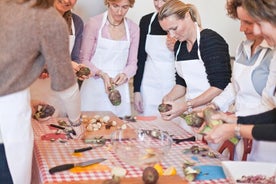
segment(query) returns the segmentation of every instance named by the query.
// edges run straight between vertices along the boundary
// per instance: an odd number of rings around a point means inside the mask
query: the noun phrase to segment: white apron
[[[233,84],[237,92],[236,97],[235,105],[236,111],[236,116],[244,116],[256,114],[261,113],[258,107],[261,103],[261,97],[256,91],[252,82],[252,73],[255,69],[255,68],[259,66],[263,59],[267,49],[263,49],[259,55],[259,56],[253,66],[247,66],[236,62],[234,63],[232,76],[233,80]],[[253,161],[271,161],[276,162],[276,155],[275,157],[276,149],[276,143],[264,141],[255,141],[254,139],[251,152],[248,156],[248,160]],[[240,141],[237,146],[236,151],[237,160],[241,160],[241,153],[243,153],[243,143]]]
[[[130,43],[130,35],[128,25],[126,19],[124,19],[124,23],[126,32],[127,40],[115,40],[107,39],[102,37],[102,30],[107,20],[107,11],[103,17],[102,25],[99,30],[98,36],[98,40],[96,48],[95,53],[90,62],[91,62],[98,68],[113,78],[118,74],[122,72],[127,63],[129,51]],[[89,78],[83,82],[80,92],[81,94],[81,111],[111,111],[118,116],[122,116],[131,115],[130,96],[128,82],[122,85],[115,88],[120,91],[122,101],[119,106],[113,106],[109,100],[108,95],[105,91],[104,81],[100,78]]]
[[[149,26],[148,31],[145,48],[147,55],[147,59],[145,63],[145,66],[143,78],[141,86],[141,92],[143,101],[144,111],[143,115],[159,115],[158,106],[162,101],[163,96],[171,90],[175,84],[175,73],[174,60],[174,56],[173,52],[168,49],[166,45],[166,41],[167,35],[150,35],[151,25],[155,18],[158,13],[154,13],[151,19]]]
[[[51,79],[49,78],[45,79],[38,79],[32,84],[30,88],[31,94],[31,99],[34,100],[38,100],[46,103],[55,107],[55,112],[53,116],[58,117],[64,117],[66,116],[66,112],[60,99],[56,93],[56,92],[51,89]],[[74,46],[75,40],[75,28],[74,23],[72,18],[72,31],[73,35],[69,35],[69,48],[70,54],[72,51]]]
[[[192,99],[198,96],[208,89],[209,87],[210,89],[210,85],[208,81],[205,67],[201,57],[200,48],[200,30],[198,26],[197,27],[197,33],[198,55],[199,59],[190,60],[176,61],[175,62],[175,67],[178,74],[180,76],[184,79],[187,85],[186,91],[186,95],[185,96],[187,100]],[[178,118],[178,121],[180,121],[180,126],[181,126],[186,130],[189,132],[194,132],[191,127],[186,124],[185,120],[181,119],[183,118]],[[181,43],[180,42],[176,55],[176,60],[179,53],[181,47]]]
[[[186,85],[187,83],[186,96],[185,94],[187,100],[192,99],[200,95],[209,88],[210,88],[210,85],[207,78],[207,75],[205,67],[201,57],[200,48],[200,30],[198,26],[197,27],[197,37],[198,51],[198,55],[199,59],[180,61],[176,61],[175,64],[176,70],[179,76],[181,76],[184,80],[185,78]],[[182,42],[180,44],[176,54],[176,59],[180,50]]]
[[[33,145],[34,138],[33,135],[33,131],[31,123],[31,116],[30,97],[29,88],[18,92],[4,96],[0,97],[0,128],[2,135],[2,140],[4,144],[6,156],[9,168],[14,184],[30,184],[31,180],[31,176]]]

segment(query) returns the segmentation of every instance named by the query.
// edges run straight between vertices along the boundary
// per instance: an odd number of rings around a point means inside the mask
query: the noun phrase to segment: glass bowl
[[[143,167],[152,166],[156,163],[160,162],[162,159],[169,151],[173,142],[169,134],[165,132],[154,130],[142,130],[127,129],[123,130],[118,130],[114,131],[111,135],[111,142],[113,150],[120,159],[130,165],[134,166]]]

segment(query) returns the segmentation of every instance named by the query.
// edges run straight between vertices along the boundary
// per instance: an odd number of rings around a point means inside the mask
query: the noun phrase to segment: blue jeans
[[[7,162],[4,148],[4,144],[1,144],[0,142],[0,183],[7,184],[13,184],[12,179],[8,166]]]

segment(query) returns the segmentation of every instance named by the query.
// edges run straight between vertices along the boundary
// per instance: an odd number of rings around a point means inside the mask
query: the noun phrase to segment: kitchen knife
[[[75,167],[83,167],[98,163],[105,161],[107,159],[101,158],[99,159],[95,159],[83,162],[77,163],[64,164],[62,165],[56,166],[50,169],[49,168],[49,173],[52,174],[56,173],[57,172],[63,171],[71,169]]]
[[[60,129],[73,134],[74,135],[76,135],[76,133],[74,129],[73,128],[67,129],[69,128],[58,125],[54,124],[50,124],[49,126]]]
[[[93,149],[94,148],[90,146],[88,147],[77,149],[74,150],[74,153],[78,153],[86,151]]]

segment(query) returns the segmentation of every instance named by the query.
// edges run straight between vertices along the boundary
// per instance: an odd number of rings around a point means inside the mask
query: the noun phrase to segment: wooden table
[[[80,155],[74,155],[73,153],[74,149],[86,147],[90,145],[85,144],[83,140],[68,140],[65,144],[57,140],[53,142],[48,140],[42,140],[42,137],[48,134],[57,132],[47,126],[51,123],[57,124],[57,119],[53,118],[45,122],[41,122],[33,121],[33,126],[35,135],[34,148],[33,175],[32,184],[42,184],[65,183],[69,184],[78,183],[82,184],[91,183],[100,184],[104,180],[111,178],[110,168],[117,166],[121,167],[127,170],[127,175],[122,179],[121,184],[128,183],[139,184],[143,183],[141,179],[143,169],[129,165],[120,160],[110,148],[111,144],[108,142],[103,146],[84,152]],[[158,184],[172,183],[176,184],[181,183],[185,183],[182,167],[185,160],[191,160],[193,156],[183,152],[193,146],[193,145],[206,146],[202,141],[197,141],[195,142],[183,142],[179,144],[173,144],[169,153],[164,158],[161,163],[164,168],[172,166],[176,168],[178,175],[176,176],[161,176]],[[127,122],[127,126],[131,128],[154,129],[158,129],[166,131],[171,135],[177,138],[186,138],[192,135],[174,123],[162,120],[158,116],[157,119],[148,121],[144,120],[139,120],[136,122]],[[67,163],[76,163],[96,158],[103,158],[107,158],[108,159],[99,165],[97,169],[78,172],[67,171],[55,173],[54,175],[49,174],[49,169],[54,166]],[[197,156],[197,161],[200,165],[205,164],[220,165],[221,160],[226,160],[222,156],[218,158],[212,158]],[[102,116],[107,115],[121,123],[124,123],[110,112],[84,112],[91,116],[98,114]],[[192,183],[219,183],[230,183],[226,178],[217,180],[196,181]]]

